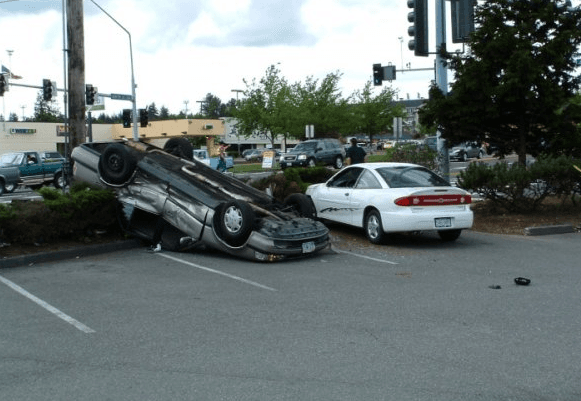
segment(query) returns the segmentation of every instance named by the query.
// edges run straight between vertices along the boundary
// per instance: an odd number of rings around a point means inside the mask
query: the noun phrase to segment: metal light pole
[[[137,141],[139,138],[137,122],[136,94],[135,90],[136,86],[134,76],[134,71],[132,49],[131,34],[118,22],[108,13],[100,6],[93,0],[90,1],[93,3],[110,18],[122,29],[128,34],[129,40],[130,55],[131,69],[131,78],[132,100],[132,104],[133,108],[132,113],[133,135],[133,139]]]
[[[236,132],[238,145],[237,147],[239,157],[240,155],[240,141],[239,132],[236,126]],[[239,93],[243,93],[244,91],[240,89],[232,89],[231,91],[236,93],[236,102],[238,105],[238,97]]]

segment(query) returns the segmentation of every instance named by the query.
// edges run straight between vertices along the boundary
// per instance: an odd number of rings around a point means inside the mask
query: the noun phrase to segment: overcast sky
[[[131,34],[136,91],[137,107],[141,108],[154,102],[158,108],[165,105],[173,114],[183,110],[199,112],[200,101],[210,92],[225,102],[237,96],[231,89],[245,89],[244,80],[261,79],[269,65],[275,64],[290,83],[304,81],[309,75],[320,80],[330,73],[338,71],[343,74],[340,84],[344,98],[363,87],[372,75],[372,63],[394,64],[398,70],[410,63],[412,68],[432,68],[434,57],[415,57],[408,47],[407,0],[94,0]],[[63,87],[64,73],[62,0],[28,0],[12,1],[0,0],[0,62],[24,78],[13,82],[41,86],[43,78],[54,80],[59,88]],[[100,93],[131,94],[131,73],[128,35],[90,0],[84,0],[85,57],[85,81],[98,87]],[[383,83],[399,91],[399,98],[427,97],[429,85],[434,78],[434,71],[398,72],[396,81]],[[38,89],[11,87],[4,97],[1,114],[17,113],[19,117],[32,115]],[[106,99],[106,114],[112,114],[131,107],[131,102]],[[430,51],[435,51],[435,29],[430,32]],[[60,92],[57,100],[62,109],[63,98]],[[430,26],[434,24],[434,13],[431,9]],[[462,48],[449,42],[448,48]]]

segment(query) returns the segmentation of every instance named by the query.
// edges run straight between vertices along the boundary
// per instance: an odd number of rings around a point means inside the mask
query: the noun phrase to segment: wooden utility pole
[[[84,46],[84,29],[83,6],[83,0],[66,0],[67,28],[68,62],[68,68],[69,96],[68,100],[69,114],[70,150],[80,144],[85,142],[86,135],[85,112],[85,69]]]

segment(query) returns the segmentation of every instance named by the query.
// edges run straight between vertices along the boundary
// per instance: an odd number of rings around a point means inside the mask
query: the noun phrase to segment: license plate
[[[289,167],[291,166],[291,163],[286,163],[286,166]]]
[[[435,218],[435,227],[438,228],[443,228],[450,227],[452,226],[451,222],[451,218]]]
[[[302,252],[305,253],[309,253],[315,251],[315,244],[313,241],[309,241],[309,242],[302,243]]]

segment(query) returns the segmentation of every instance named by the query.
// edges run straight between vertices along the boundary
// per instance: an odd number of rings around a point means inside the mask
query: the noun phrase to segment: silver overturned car
[[[326,248],[329,244],[329,231],[324,224],[307,216],[313,215],[312,204],[301,194],[293,194],[284,202],[279,202],[269,195],[244,183],[236,178],[216,171],[194,157],[191,145],[185,138],[170,138],[163,149],[140,141],[128,140],[116,142],[85,143],[75,148],[72,153],[74,179],[87,182],[115,190],[118,202],[118,216],[122,227],[126,232],[155,244],[161,243],[162,248],[172,251],[185,251],[206,246],[240,257],[257,261],[274,261],[290,257],[306,256]]]

